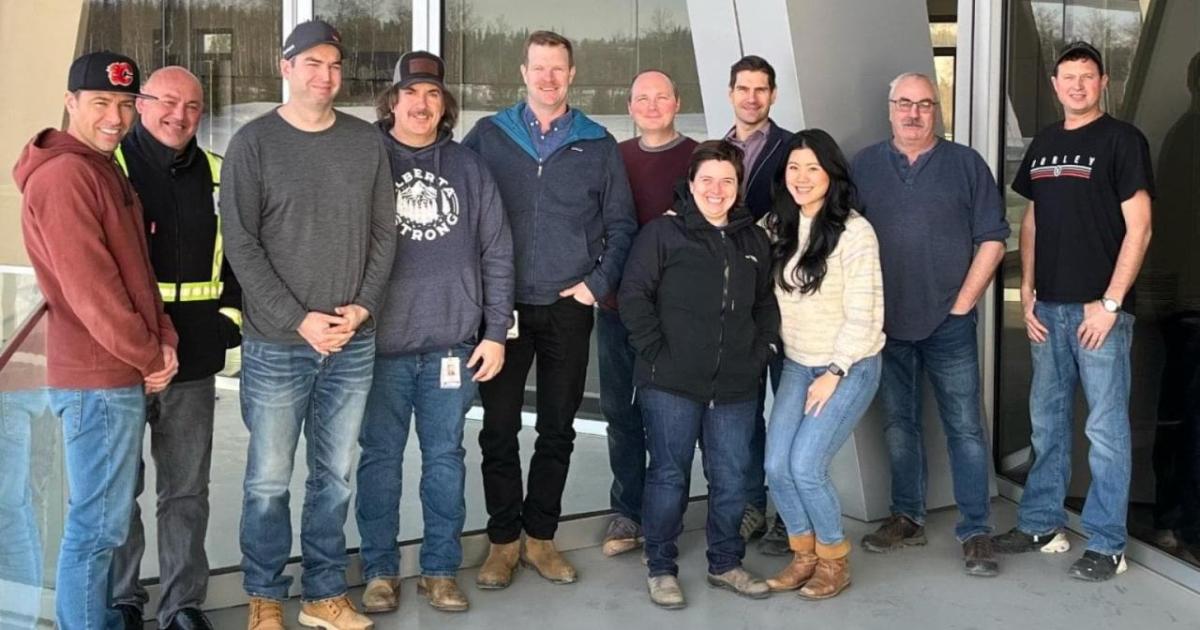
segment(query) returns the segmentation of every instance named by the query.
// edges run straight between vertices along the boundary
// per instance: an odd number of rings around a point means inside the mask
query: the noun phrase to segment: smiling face
[[[72,136],[100,153],[111,155],[132,126],[135,114],[135,96],[125,93],[84,90],[66,93],[65,102],[69,120],[67,132]]]
[[[680,102],[669,79],[663,73],[650,71],[641,75],[636,79],[631,87],[629,107],[629,113],[635,124],[642,133],[653,133],[673,130],[674,119],[680,108]]]
[[[289,99],[305,106],[319,109],[332,107],[333,101],[340,89],[342,80],[342,63],[340,50],[331,44],[320,44],[298,54],[290,60],[282,60],[280,65],[281,73],[289,85]]]
[[[814,152],[808,148],[800,148],[792,151],[788,158],[785,169],[785,184],[794,201],[803,209],[810,209],[814,212],[821,207],[829,189],[830,178],[828,174],[820,164]]]
[[[153,137],[163,144],[177,151],[182,151],[195,135],[203,112],[203,98],[202,89],[197,79],[184,69],[166,68],[153,73],[142,91],[157,99],[138,99],[137,108],[142,124]]]
[[[753,127],[762,123],[769,117],[770,109],[776,98],[776,91],[770,87],[769,77],[766,72],[751,70],[745,70],[737,73],[734,84],[730,91],[730,99],[738,122],[744,125]]]
[[[430,83],[416,83],[407,87],[398,89],[397,99],[392,111],[394,118],[393,130],[397,138],[405,144],[415,147],[427,146],[436,140],[440,123],[445,110],[445,104],[442,91],[437,85]]]
[[[708,160],[699,164],[693,178],[689,183],[689,188],[696,202],[698,208],[706,219],[714,225],[724,225],[727,221],[728,214],[737,199],[739,185],[736,168],[733,163],[720,160]]]
[[[520,69],[527,91],[529,104],[540,111],[556,112],[566,107],[568,89],[575,76],[575,68],[571,66],[569,54],[566,47],[531,44],[528,49],[526,63],[522,64]]]
[[[1051,79],[1057,98],[1068,115],[1077,117],[1091,115],[1100,111],[1100,97],[1108,82],[1108,75],[1102,75],[1097,64],[1090,59],[1062,61],[1057,67],[1055,75]]]

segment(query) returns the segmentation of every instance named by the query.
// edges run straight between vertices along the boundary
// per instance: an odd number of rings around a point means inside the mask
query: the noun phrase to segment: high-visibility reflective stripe
[[[235,323],[240,330],[243,326],[242,312],[236,308],[228,307],[219,308],[219,313],[225,316]]]
[[[158,287],[164,302],[181,302],[214,300],[219,298],[224,284],[220,282],[194,282],[192,283],[182,283],[178,285],[171,283],[159,283]]]

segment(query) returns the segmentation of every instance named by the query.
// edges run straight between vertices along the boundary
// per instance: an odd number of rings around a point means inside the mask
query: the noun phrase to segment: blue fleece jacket
[[[598,301],[615,291],[637,226],[632,195],[615,139],[601,126],[577,110],[571,110],[571,129],[564,143],[546,158],[540,160],[522,116],[526,106],[523,102],[479,121],[462,142],[481,156],[496,180],[513,234],[516,277],[515,299],[519,304],[548,305],[560,299],[559,292],[583,281]]]

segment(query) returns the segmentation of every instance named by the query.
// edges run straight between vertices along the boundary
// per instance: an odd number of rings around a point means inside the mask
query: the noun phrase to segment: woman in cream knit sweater
[[[852,208],[855,203],[846,160],[836,142],[823,130],[814,129],[797,132],[787,147],[787,159],[776,182],[775,205],[765,222],[772,237],[775,289],[781,315],[781,332],[786,357],[767,432],[766,469],[769,489],[788,531],[793,560],[767,584],[775,591],[800,589],[800,596],[811,599],[834,597],[849,585],[849,542],[843,533],[840,505],[827,468],[866,410],[879,385],[881,365],[879,353],[884,344],[882,280],[876,236],[870,224]]]

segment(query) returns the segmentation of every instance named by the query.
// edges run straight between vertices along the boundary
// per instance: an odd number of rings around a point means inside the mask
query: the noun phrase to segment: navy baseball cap
[[[133,59],[110,51],[100,51],[82,55],[71,64],[69,71],[67,90],[73,92],[81,90],[113,92],[130,94],[140,98],[152,99],[156,97],[140,93],[141,73]]]
[[[282,57],[287,60],[291,60],[297,55],[318,45],[327,44],[335,46],[345,56],[345,49],[342,43],[342,38],[338,30],[328,23],[321,20],[312,20],[298,24],[285,40],[282,52]]]

